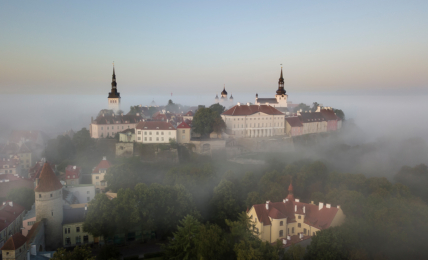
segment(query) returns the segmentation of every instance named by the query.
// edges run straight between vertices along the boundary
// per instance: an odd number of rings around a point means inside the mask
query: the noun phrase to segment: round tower
[[[47,163],[45,163],[40,174],[40,178],[36,180],[35,197],[36,221],[40,221],[46,218],[45,235],[46,248],[49,250],[56,250],[57,248],[62,246],[62,232],[63,212],[62,185],[52,170],[51,166]]]

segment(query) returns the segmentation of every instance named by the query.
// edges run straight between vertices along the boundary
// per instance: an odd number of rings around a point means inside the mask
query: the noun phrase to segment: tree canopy
[[[226,126],[223,120],[220,116],[219,111],[222,109],[217,106],[211,108],[205,108],[203,107],[198,109],[195,114],[192,122],[193,126],[193,131],[202,135],[200,136],[207,136],[214,131],[219,134],[226,128]]]

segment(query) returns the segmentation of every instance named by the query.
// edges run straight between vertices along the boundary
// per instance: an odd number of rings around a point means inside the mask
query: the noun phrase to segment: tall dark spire
[[[120,98],[120,94],[121,93],[117,92],[117,85],[115,71],[114,62],[113,65],[113,70],[111,86],[111,92],[109,94],[108,98]]]
[[[280,77],[278,83],[278,90],[276,91],[277,95],[285,95],[286,92],[284,88],[284,81],[282,68],[281,66],[281,70]]]

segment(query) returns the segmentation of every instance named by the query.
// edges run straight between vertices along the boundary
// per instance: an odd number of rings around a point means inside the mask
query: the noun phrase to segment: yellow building
[[[289,190],[289,195],[281,202],[272,202],[268,201],[264,204],[253,205],[247,212],[247,213],[254,225],[255,230],[261,240],[272,243],[279,239],[283,240],[283,244],[287,244],[287,241],[303,240],[315,235],[316,232],[330,227],[341,225],[345,221],[345,216],[340,206],[332,207],[331,204],[325,204],[321,202],[317,205],[310,203],[303,203],[293,197],[293,186],[290,183]]]
[[[68,207],[64,207],[64,218],[62,227],[63,233],[63,246],[66,247],[90,244],[94,243],[94,237],[90,234],[88,232],[84,232],[83,228],[83,224],[86,216],[87,210],[87,206],[83,207],[76,208]]]
[[[191,127],[184,121],[178,125],[177,128],[177,142],[180,143],[190,143],[191,135]]]
[[[103,160],[93,169],[92,174],[92,184],[95,186],[96,192],[103,190],[107,187],[107,183],[105,180],[105,176],[107,169],[111,167],[111,166],[110,162],[105,158],[107,157],[103,157]]]

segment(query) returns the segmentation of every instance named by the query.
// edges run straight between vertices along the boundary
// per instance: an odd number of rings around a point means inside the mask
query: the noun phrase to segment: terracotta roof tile
[[[26,243],[27,238],[20,233],[17,233],[10,237],[0,250],[15,250],[19,248]]]
[[[284,114],[275,108],[271,106],[267,105],[235,105],[235,106],[226,111],[222,113],[222,115],[237,116],[251,115],[260,112],[270,115],[284,115]]]
[[[138,123],[136,127],[137,129],[148,130],[175,130],[174,126],[171,123],[163,121],[144,121],[139,123]]]
[[[321,109],[321,112],[320,112],[325,118],[325,119],[330,121],[331,120],[336,120],[334,121],[338,120],[338,118],[334,112],[333,110],[325,109]]]
[[[52,170],[51,166],[47,163],[45,163],[40,174],[38,186],[35,189],[36,192],[48,192],[56,190],[62,189],[62,185],[59,180],[55,174]]]
[[[99,173],[99,170],[102,169],[107,169],[111,167],[111,163],[108,160],[104,159],[94,168],[95,169],[91,172],[94,173]]]
[[[183,122],[176,127],[178,128],[192,128],[185,122]]]
[[[297,117],[289,117],[284,119],[289,123],[291,127],[303,127],[303,125],[299,118]]]
[[[72,165],[68,165],[65,170],[66,170],[65,175],[65,179],[79,179],[79,178],[81,171],[81,167],[74,166]]]

